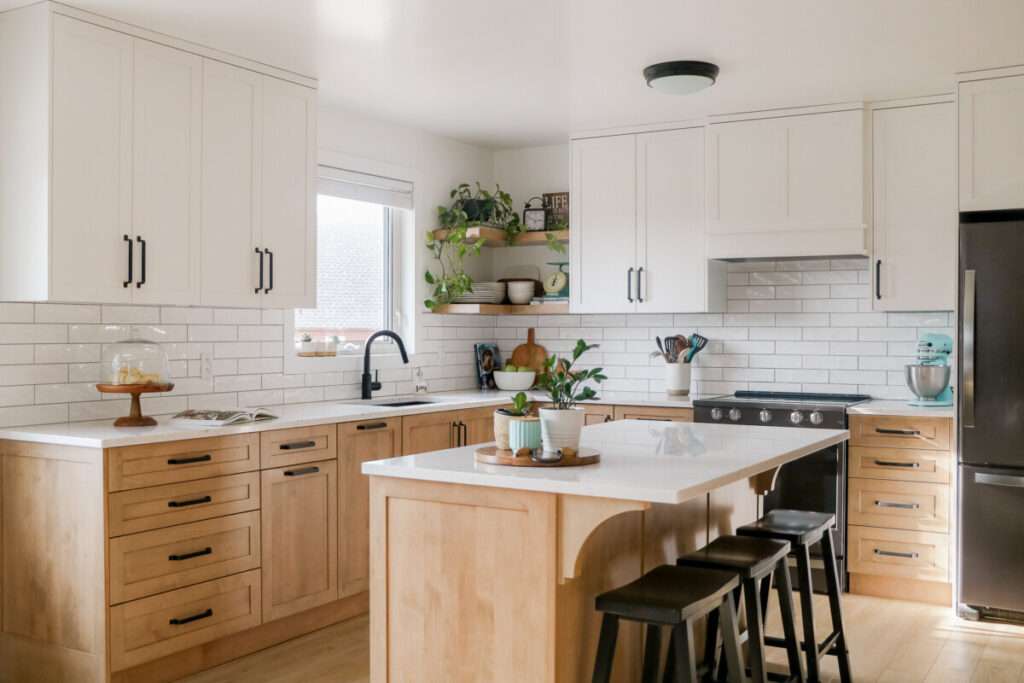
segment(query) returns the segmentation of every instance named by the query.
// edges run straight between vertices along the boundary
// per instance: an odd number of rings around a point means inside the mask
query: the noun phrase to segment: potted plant
[[[471,244],[467,241],[468,221],[465,212],[459,208],[442,207],[438,207],[439,222],[445,229],[444,235],[438,238],[432,230],[427,232],[427,246],[440,266],[440,274],[435,274],[428,269],[425,274],[425,281],[433,287],[432,296],[423,303],[431,312],[439,305],[448,304],[462,295],[472,291],[472,277],[464,271],[465,256],[478,255],[483,245],[484,239]]]
[[[602,368],[574,369],[576,363],[585,352],[598,347],[580,339],[576,344],[569,362],[553,354],[545,360],[545,370],[537,385],[549,394],[551,406],[539,410],[544,454],[551,460],[561,456],[554,455],[569,450],[575,452],[579,450],[580,436],[584,420],[584,411],[576,403],[597,398],[596,390],[590,384],[598,384],[607,378]]]
[[[519,391],[513,398],[511,407],[497,409],[494,413],[494,433],[498,450],[510,450],[510,423],[513,419],[528,416],[530,404],[527,394]]]

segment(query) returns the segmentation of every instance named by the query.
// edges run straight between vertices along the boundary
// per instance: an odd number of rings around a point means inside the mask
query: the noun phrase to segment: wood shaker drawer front
[[[117,491],[180,482],[259,469],[259,434],[249,434],[236,436],[196,439],[164,443],[109,449],[109,491]]]
[[[855,525],[946,533],[949,529],[949,490],[947,485],[855,478],[850,478],[848,488],[848,523]]]
[[[113,539],[110,543],[110,603],[115,604],[257,568],[260,564],[260,540],[259,511],[254,511]]]
[[[323,425],[319,426],[270,431],[260,433],[261,468],[265,469],[288,466],[328,459],[336,458],[337,454],[336,425]]]
[[[913,449],[850,447],[849,452],[849,476],[854,477],[949,484],[951,480],[952,454],[948,452]]]
[[[675,408],[616,405],[614,409],[614,420],[621,420],[671,421],[693,422],[693,410],[689,408]]]
[[[944,582],[949,580],[949,536],[945,534],[852,526],[848,528],[848,546],[849,572],[855,573],[873,574],[913,579]]]
[[[852,415],[850,422],[850,445],[895,448],[904,448],[949,451],[953,448],[952,419],[939,417],[872,416]]]
[[[191,482],[119,492],[110,494],[108,500],[108,524],[111,537],[134,533],[258,509],[260,505],[260,487],[259,472],[241,474],[200,480]]]
[[[115,606],[110,609],[110,654],[112,670],[119,671],[254,627],[261,623],[261,598],[259,569],[242,573]]]

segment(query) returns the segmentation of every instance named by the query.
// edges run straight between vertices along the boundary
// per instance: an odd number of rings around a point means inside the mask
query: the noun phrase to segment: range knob
[[[797,410],[793,410],[789,417],[791,423],[795,425],[799,425],[803,422],[804,418],[803,414]]]
[[[738,422],[741,418],[742,414],[740,410],[736,408],[732,408],[729,412],[729,419],[734,422]]]
[[[715,421],[720,421],[723,417],[723,412],[721,408],[712,408],[711,413],[711,418]]]
[[[772,417],[772,413],[766,409],[762,409],[759,413],[759,418],[761,423],[767,424],[771,422]]]
[[[822,424],[824,420],[822,413],[819,411],[813,411],[809,417],[811,424],[817,426]]]

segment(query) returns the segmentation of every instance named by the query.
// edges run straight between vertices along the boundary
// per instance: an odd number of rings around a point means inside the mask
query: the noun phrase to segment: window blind
[[[411,182],[375,175],[324,166],[319,166],[318,193],[359,201],[370,202],[400,209],[413,209],[413,186]]]

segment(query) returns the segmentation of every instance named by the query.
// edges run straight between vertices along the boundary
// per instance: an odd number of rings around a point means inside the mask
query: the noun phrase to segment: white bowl
[[[535,283],[531,280],[527,281],[511,281],[507,283],[507,291],[509,300],[513,304],[520,305],[529,304],[533,297],[535,290]]]
[[[528,389],[533,386],[536,375],[534,371],[513,372],[495,371],[494,373],[495,383],[499,389],[507,391],[523,391]]]

